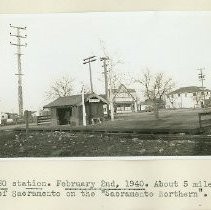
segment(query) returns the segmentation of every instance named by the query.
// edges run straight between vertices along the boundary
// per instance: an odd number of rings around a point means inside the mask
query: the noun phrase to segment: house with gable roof
[[[133,112],[137,112],[137,97],[135,89],[131,89],[126,87],[124,84],[122,84],[116,89],[112,89],[113,97],[114,109],[116,113],[124,113]]]
[[[166,104],[166,108],[195,108],[204,107],[204,103],[210,99],[211,95],[211,90],[205,88],[194,86],[190,86],[186,87],[182,87],[171,92],[167,95]]]

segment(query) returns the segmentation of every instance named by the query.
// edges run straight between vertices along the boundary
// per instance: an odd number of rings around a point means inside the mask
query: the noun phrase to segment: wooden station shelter
[[[82,95],[74,95],[70,96],[60,97],[59,98],[45,106],[44,107],[45,110],[47,108],[51,110],[51,124],[54,125],[70,125],[75,126],[82,125],[83,123],[83,110]],[[104,112],[103,105],[107,104],[106,100],[100,96],[94,93],[90,93],[92,94],[85,94],[84,97],[84,102],[86,114],[86,124],[93,124],[97,122],[100,122],[104,120]]]

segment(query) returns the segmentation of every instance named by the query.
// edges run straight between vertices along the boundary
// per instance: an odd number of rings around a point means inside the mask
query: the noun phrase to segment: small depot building
[[[60,97],[54,101],[43,107],[45,109],[50,109],[51,117],[51,124],[54,125],[67,125],[78,126],[83,124],[83,116],[82,95],[74,95],[70,96]],[[105,99],[98,95],[94,93],[90,93],[92,94],[85,94],[84,97],[84,101],[86,113],[86,123],[89,124],[94,124],[98,122],[102,122],[104,119],[104,105],[108,103]]]

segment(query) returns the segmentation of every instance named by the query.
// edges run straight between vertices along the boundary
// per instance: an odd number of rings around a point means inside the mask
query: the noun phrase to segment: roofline
[[[85,97],[85,102],[87,102],[90,98],[94,96],[98,98],[104,102],[104,103],[108,104],[108,101],[102,97],[98,95],[95,93],[91,93],[86,99]],[[82,105],[82,101],[81,103],[77,104],[78,106]]]
[[[66,107],[72,107],[77,105],[63,105],[57,106],[59,105],[55,106],[49,106],[45,105],[47,106],[43,106],[43,108],[53,108]]]
[[[192,93],[196,92],[207,91],[211,92],[211,90],[209,89],[204,89],[204,91],[202,87],[194,86],[184,86],[186,87],[181,87],[173,91],[172,91],[166,95],[178,94],[187,93]],[[178,90],[182,89],[185,88],[198,88],[198,90],[196,91],[180,91]]]
[[[116,93],[115,93],[113,98],[115,98],[119,92],[122,86],[125,90],[126,90],[129,95],[135,100],[137,100],[135,98],[127,88],[123,83],[121,83],[118,88]],[[135,89],[134,88],[134,90],[135,90]]]
[[[60,106],[56,105],[55,106],[51,105],[53,106],[48,106],[50,103],[47,105],[43,106],[43,108],[55,108],[64,107],[68,107],[81,106],[82,104],[82,102],[78,103],[77,103],[73,105],[58,105]],[[90,98],[94,96],[98,98],[105,103],[108,104],[108,101],[102,97],[98,95],[95,93],[90,93],[92,94],[87,94],[89,95],[85,98],[85,102],[87,102]],[[72,96],[65,96],[64,97],[60,97],[58,98],[70,97]]]

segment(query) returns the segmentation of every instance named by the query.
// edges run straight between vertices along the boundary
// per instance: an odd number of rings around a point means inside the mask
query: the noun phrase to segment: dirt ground
[[[54,131],[56,132],[35,132],[29,133],[28,137],[26,137],[25,133],[16,133],[12,131],[0,131],[0,158],[11,157],[77,157],[116,156],[169,156],[173,155],[175,156],[182,155],[186,156],[193,155],[211,155],[211,136],[203,136],[185,135],[183,134],[166,136],[164,135],[120,135],[114,134],[110,135],[106,134],[90,134],[62,132]]]

